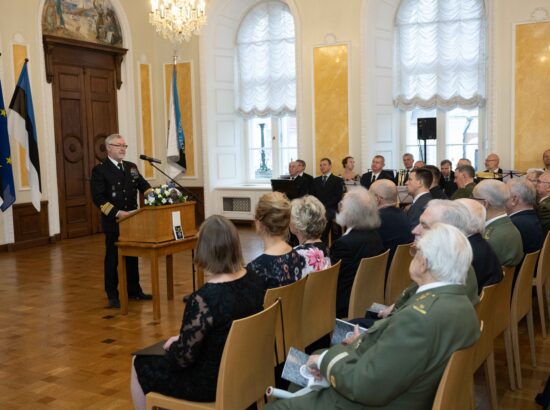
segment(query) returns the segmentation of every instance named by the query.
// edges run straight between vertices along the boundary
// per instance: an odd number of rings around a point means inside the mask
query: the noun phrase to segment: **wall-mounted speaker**
[[[431,118],[417,118],[417,130],[418,140],[436,140],[436,118],[435,117]]]

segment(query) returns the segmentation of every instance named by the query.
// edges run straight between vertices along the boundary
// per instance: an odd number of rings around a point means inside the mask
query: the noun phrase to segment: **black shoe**
[[[146,294],[142,292],[140,292],[136,294],[129,295],[129,299],[136,300],[152,300],[152,295],[150,294]]]
[[[118,298],[110,298],[108,302],[108,304],[106,308],[120,308],[120,302]]]

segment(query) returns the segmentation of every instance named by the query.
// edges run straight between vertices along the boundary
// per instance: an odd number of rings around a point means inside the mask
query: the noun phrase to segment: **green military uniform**
[[[507,215],[492,222],[486,226],[485,234],[485,238],[489,243],[495,252],[502,266],[516,266],[521,263],[524,255],[523,250],[523,245],[521,235],[519,231]]]
[[[406,305],[389,317],[375,323],[368,331],[349,346],[337,345],[328,350],[321,363],[321,373],[330,382],[331,387],[296,398],[277,401],[267,407],[271,410],[281,409],[316,410],[350,409],[355,410],[381,409],[408,410],[431,408],[439,382],[452,352],[471,346],[479,337],[479,324],[474,308],[466,296],[464,285],[447,285],[421,292],[411,297]]]
[[[468,298],[471,302],[473,306],[476,306],[480,301],[478,292],[477,277],[474,270],[471,265],[467,273],[465,286],[466,290],[466,294]],[[418,289],[418,285],[414,283],[405,289],[399,297],[394,303],[395,305],[395,311],[406,305],[410,298],[415,295]]]
[[[543,229],[543,238],[546,238],[547,233],[550,231],[550,196],[538,203],[537,209],[537,214]]]
[[[453,200],[461,198],[471,198],[473,190],[475,186],[475,182],[471,182],[464,187],[456,190],[451,197],[451,200]]]

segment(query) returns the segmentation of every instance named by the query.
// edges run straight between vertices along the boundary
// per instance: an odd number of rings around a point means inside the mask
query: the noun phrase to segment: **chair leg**
[[[538,286],[537,284],[536,288],[537,294],[537,298],[539,310],[540,319],[541,323],[542,337],[545,338],[547,337],[546,329],[545,312],[544,302],[543,291],[543,287],[542,285]]]
[[[489,392],[491,403],[491,408],[494,410],[498,410],[497,399],[496,377],[495,373],[494,352],[492,352],[487,358],[484,364],[485,377]]]
[[[527,315],[527,325],[530,345],[531,355],[532,366],[534,369],[536,365],[535,339],[534,328],[533,314],[532,309]]]
[[[514,358],[514,364],[516,372],[517,387],[522,390],[521,366],[519,350],[518,326],[518,324],[513,319],[510,327],[512,342],[512,346]]]
[[[511,336],[510,327],[509,327],[504,330],[503,335],[506,355],[506,359],[508,371],[509,381],[511,390],[516,390],[516,385],[514,371],[514,362],[512,350],[512,340]]]
[[[546,304],[548,311],[548,315],[550,318],[550,284],[548,280],[543,285],[544,292],[546,297]]]

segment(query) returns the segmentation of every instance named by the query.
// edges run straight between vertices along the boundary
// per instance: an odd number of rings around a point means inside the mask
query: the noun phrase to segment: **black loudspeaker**
[[[431,118],[417,118],[417,130],[418,140],[436,140],[436,118],[435,117]]]

